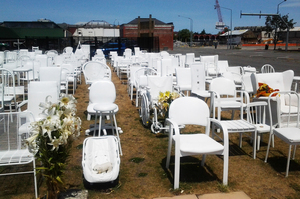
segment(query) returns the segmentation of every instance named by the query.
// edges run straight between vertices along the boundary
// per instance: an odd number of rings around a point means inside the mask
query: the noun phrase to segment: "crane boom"
[[[220,6],[218,0],[216,0],[215,10],[216,9],[217,10],[218,18],[219,22],[223,22],[221,11]]]

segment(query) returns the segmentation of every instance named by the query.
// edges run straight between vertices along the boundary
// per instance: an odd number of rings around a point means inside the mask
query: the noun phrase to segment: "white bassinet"
[[[120,160],[118,144],[118,139],[114,136],[102,136],[100,137],[89,137],[84,140],[83,145],[83,152],[82,161],[83,173],[85,180],[91,183],[102,183],[114,181],[118,178],[120,166]]]

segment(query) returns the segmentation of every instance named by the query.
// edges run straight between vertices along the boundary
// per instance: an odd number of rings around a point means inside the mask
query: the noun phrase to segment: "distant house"
[[[173,50],[173,35],[174,27],[173,23],[165,23],[155,18],[154,19],[150,14],[149,18],[142,18],[138,17],[126,24],[122,24],[120,27],[120,33],[121,37],[126,38],[131,38],[129,39],[136,38],[138,41],[138,45],[143,49],[150,50],[151,51],[166,50],[168,49]]]
[[[300,27],[294,27],[294,28],[289,30],[289,43],[300,43]],[[279,32],[279,39],[285,41],[286,41],[287,30],[286,29]]]
[[[251,43],[257,43],[257,35],[252,31],[248,29],[243,29],[245,30],[235,30],[226,32],[220,35],[220,40],[223,41],[228,41],[230,44],[230,38],[232,35],[232,44],[235,45]]]

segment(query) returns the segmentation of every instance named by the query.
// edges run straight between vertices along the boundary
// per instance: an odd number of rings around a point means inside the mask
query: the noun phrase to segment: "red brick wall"
[[[173,31],[174,27],[172,26],[160,26],[156,25],[154,29],[154,33],[153,36],[155,37],[159,37],[159,46],[160,50],[169,49],[169,50],[173,50]],[[127,38],[134,37],[138,37],[138,32],[137,25],[133,26],[134,25],[124,25],[121,31],[121,37]],[[149,33],[149,30],[141,30],[140,33],[141,34],[145,33]]]

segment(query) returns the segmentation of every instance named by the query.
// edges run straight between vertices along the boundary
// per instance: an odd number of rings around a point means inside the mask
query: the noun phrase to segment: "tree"
[[[189,30],[187,29],[183,29],[179,31],[178,34],[178,39],[181,41],[187,42],[190,38],[190,34],[191,35]]]
[[[200,34],[203,35],[207,34],[206,33],[205,29],[203,29]]]
[[[273,30],[275,30],[274,39],[274,50],[276,49],[276,45],[278,41],[278,32],[280,32],[282,30],[287,29],[286,23],[287,24],[289,29],[294,28],[294,24],[296,24],[296,22],[293,22],[293,19],[289,20],[288,17],[288,15],[284,15],[280,18],[279,16],[267,16],[266,19],[265,26],[266,24],[266,29],[267,33],[273,32]],[[279,30],[279,31],[276,30],[280,29]],[[282,17],[282,21],[281,19]]]

